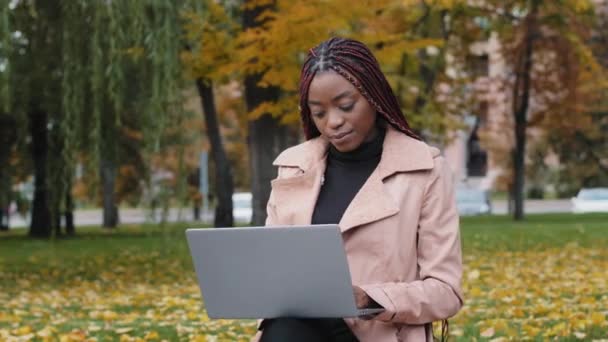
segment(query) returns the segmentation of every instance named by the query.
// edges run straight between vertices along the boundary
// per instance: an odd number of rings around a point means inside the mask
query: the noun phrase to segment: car
[[[232,195],[233,207],[233,213],[234,221],[238,223],[245,223],[249,224],[252,219],[252,194],[249,192],[237,192]]]
[[[608,212],[608,188],[583,188],[578,192],[577,196],[571,199],[572,205],[572,211],[575,213],[604,212]]]
[[[492,208],[490,200],[487,191],[471,188],[456,188],[456,202],[458,211],[461,216],[477,215],[486,214],[491,214]]]

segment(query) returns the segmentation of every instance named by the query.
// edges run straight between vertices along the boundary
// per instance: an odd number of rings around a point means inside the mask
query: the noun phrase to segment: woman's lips
[[[346,132],[340,133],[330,136],[331,140],[336,143],[340,143],[344,141],[349,137],[352,132],[353,131],[348,131],[350,132]]]

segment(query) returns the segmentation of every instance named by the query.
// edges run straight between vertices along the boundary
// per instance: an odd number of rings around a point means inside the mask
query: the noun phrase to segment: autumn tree
[[[346,36],[361,40],[371,47],[401,102],[402,107],[415,128],[436,136],[456,125],[455,117],[445,113],[449,108],[436,101],[435,90],[442,79],[444,61],[444,46],[449,37],[449,28],[430,29],[434,25],[447,23],[448,14],[455,12],[460,3],[443,1],[421,2],[404,2],[391,1],[357,2],[337,0],[300,2],[280,1],[249,1],[245,2],[244,29],[238,38],[239,53],[236,64],[245,76],[246,98],[250,120],[249,139],[252,168],[252,186],[254,198],[254,223],[261,224],[265,216],[265,206],[270,190],[270,180],[276,176],[270,163],[282,149],[281,141],[285,141],[283,126],[292,125],[291,132],[296,131],[299,119],[297,91],[300,67],[309,49],[334,35]],[[423,51],[428,50],[438,52],[425,56]],[[294,138],[289,144],[297,143]]]
[[[213,1],[204,1],[199,10],[191,13],[186,28],[188,44],[183,58],[194,81],[200,99],[205,121],[206,131],[210,143],[211,151],[210,155],[215,169],[215,193],[217,200],[215,211],[214,225],[220,227],[229,227],[234,224],[233,213],[232,195],[234,191],[234,184],[231,166],[225,150],[221,133],[214,93],[214,81],[226,82],[227,78],[222,72],[224,66],[228,62],[235,51],[233,47],[235,34],[237,27],[233,20],[221,5]]]
[[[592,19],[592,4],[588,1],[575,1],[551,2],[539,0],[499,2],[495,3],[484,3],[478,8],[491,25],[491,29],[497,34],[501,46],[500,53],[504,61],[507,72],[499,76],[499,81],[508,93],[505,115],[506,121],[513,123],[513,129],[505,132],[514,141],[506,162],[512,169],[511,194],[514,204],[513,218],[520,221],[524,216],[523,208],[525,184],[528,140],[533,127],[536,136],[551,133],[550,129],[556,125],[576,125],[585,112],[582,105],[587,93],[583,90],[591,84],[586,81],[581,66],[586,65],[588,69],[597,72],[601,70],[588,45],[589,23]]]
[[[570,61],[570,79],[576,82],[574,87],[569,87],[568,100],[565,107],[559,108],[556,112],[559,116],[559,120],[546,120],[540,123],[543,128],[547,133],[543,137],[542,143],[547,145],[547,150],[556,155],[559,160],[559,168],[556,175],[556,189],[559,196],[573,196],[581,187],[604,187],[608,186],[608,109],[608,4],[596,3],[595,14],[595,20],[589,20],[587,39],[585,43],[589,45],[589,52],[593,55],[586,55],[586,59],[576,58],[580,50],[563,50],[559,53]]]

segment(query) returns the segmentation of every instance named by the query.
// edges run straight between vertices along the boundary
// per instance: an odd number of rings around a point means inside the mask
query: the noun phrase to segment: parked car
[[[492,208],[488,193],[483,190],[462,187],[456,189],[456,199],[458,211],[461,216],[472,215],[491,214]]]
[[[249,192],[238,192],[233,194],[232,198],[233,204],[233,216],[236,223],[250,223],[252,218],[252,194]]]
[[[577,196],[571,199],[572,205],[572,211],[575,213],[600,212],[608,212],[608,188],[583,188],[578,192]]]

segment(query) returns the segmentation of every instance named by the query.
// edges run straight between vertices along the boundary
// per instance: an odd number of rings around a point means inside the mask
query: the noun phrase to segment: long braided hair
[[[307,103],[310,84],[317,73],[332,70],[341,75],[355,86],[361,94],[376,110],[378,114],[396,129],[416,139],[420,140],[419,136],[411,129],[402,112],[397,99],[384,75],[381,70],[378,62],[367,46],[356,40],[338,37],[334,37],[323,42],[310,50],[302,68],[299,87],[300,97],[300,114],[306,139],[311,139],[320,135],[320,133],[312,121],[310,110]]]

